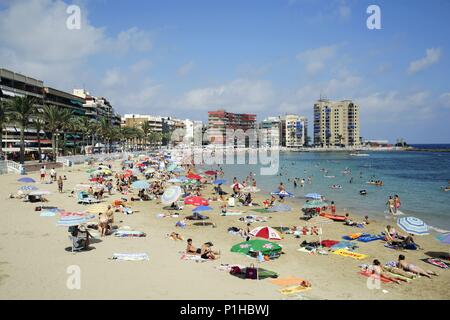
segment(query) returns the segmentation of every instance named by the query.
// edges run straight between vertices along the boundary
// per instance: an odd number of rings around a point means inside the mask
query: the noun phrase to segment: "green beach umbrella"
[[[319,208],[326,206],[328,206],[328,205],[325,201],[319,200],[310,200],[306,202],[305,203],[302,208],[304,209]]]
[[[282,250],[281,246],[273,242],[259,239],[254,239],[256,240],[251,240],[239,243],[233,246],[230,251],[232,252],[241,253],[246,255],[250,252],[260,252],[265,255],[274,252],[279,252]]]

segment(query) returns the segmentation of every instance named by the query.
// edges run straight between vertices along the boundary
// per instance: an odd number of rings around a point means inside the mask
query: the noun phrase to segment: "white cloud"
[[[186,76],[191,72],[194,67],[194,62],[192,61],[189,62],[181,66],[177,71],[178,76],[182,77]]]
[[[0,11],[0,59],[2,66],[24,74],[44,80],[49,85],[57,86],[58,89],[69,90],[85,81],[92,81],[89,69],[86,64],[87,59],[95,55],[117,53],[125,53],[131,51],[147,51],[151,49],[150,35],[136,28],[131,29],[121,32],[115,37],[107,37],[104,29],[93,26],[88,19],[88,12],[86,8],[81,7],[81,28],[72,30],[67,28],[66,21],[69,16],[66,12],[68,5],[60,0],[33,0],[29,1],[15,1],[7,2],[4,10]]]
[[[313,75],[318,73],[323,70],[326,66],[327,62],[334,57],[335,57],[338,46],[336,45],[331,45],[329,46],[325,46],[313,49],[306,50],[298,54],[297,55],[297,59],[304,62],[306,70],[309,74]]]
[[[448,93],[443,93],[440,97],[440,101],[445,107],[450,108],[450,92],[446,92]]]
[[[441,54],[442,53],[440,48],[431,48],[426,50],[426,56],[420,59],[411,62],[407,70],[409,74],[414,74],[431,66],[432,65],[436,64],[440,60]]]
[[[271,82],[262,80],[237,79],[222,85],[213,86],[191,90],[184,94],[178,103],[182,107],[188,107],[193,109],[204,110],[215,108],[224,108],[231,111],[237,111],[254,112],[262,110],[273,102],[274,93]]]
[[[343,20],[348,20],[351,16],[351,8],[344,2],[343,2],[339,5],[338,9],[338,13],[339,17]]]

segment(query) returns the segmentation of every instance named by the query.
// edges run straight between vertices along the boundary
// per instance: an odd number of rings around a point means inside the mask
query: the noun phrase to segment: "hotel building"
[[[210,143],[216,145],[226,145],[226,134],[227,130],[242,130],[245,132],[249,129],[257,129],[256,116],[255,114],[243,114],[231,113],[222,109],[215,111],[208,111],[208,138]],[[245,146],[249,147],[249,140],[247,136],[245,139]]]
[[[259,147],[272,147],[280,145],[280,141],[281,121],[279,117],[268,117],[261,122],[259,126]]]
[[[306,117],[295,115],[285,115],[280,117],[280,122],[281,134],[280,132],[281,139],[281,143],[283,147],[292,148],[298,148],[306,146],[308,142],[307,128],[308,126]]]
[[[314,144],[317,146],[360,146],[360,127],[359,106],[350,100],[346,100],[335,102],[325,99],[319,99],[314,105]]]

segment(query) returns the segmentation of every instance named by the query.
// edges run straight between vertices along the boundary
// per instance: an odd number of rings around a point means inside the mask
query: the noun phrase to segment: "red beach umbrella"
[[[217,174],[217,172],[216,171],[212,171],[211,170],[203,172],[207,175],[209,175],[213,176]]]
[[[187,175],[186,178],[195,180],[199,180],[203,178],[202,177],[196,174],[190,173],[192,174]]]
[[[269,240],[280,240],[282,239],[280,235],[279,235],[277,231],[270,227],[265,226],[261,226],[254,229],[249,234],[255,237],[262,238]]]
[[[198,196],[192,196],[184,199],[184,203],[188,205],[201,206],[206,206],[209,204],[208,200],[202,197]]]

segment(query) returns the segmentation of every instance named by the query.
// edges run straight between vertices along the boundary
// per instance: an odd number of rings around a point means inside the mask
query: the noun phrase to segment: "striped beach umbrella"
[[[252,237],[263,238],[269,240],[279,240],[283,239],[281,237],[276,230],[270,227],[266,226],[260,226],[250,231],[250,235],[254,236]]]
[[[429,233],[429,228],[427,224],[421,220],[417,218],[413,217],[402,217],[397,220],[397,222],[398,226],[404,231],[410,234],[421,235],[428,235]]]
[[[167,188],[161,198],[161,202],[165,205],[169,205],[177,201],[181,195],[182,193],[182,189],[178,186],[172,186],[168,188]]]
[[[34,186],[30,185],[24,185],[26,186],[22,186],[18,189],[21,191],[33,191],[38,190],[38,188]]]
[[[40,196],[47,195],[51,194],[51,192],[46,190],[36,190],[31,192],[30,191],[29,195],[34,196]]]
[[[57,223],[58,226],[67,227],[80,225],[88,222],[95,218],[95,215],[86,215],[82,216],[62,216],[58,222]]]
[[[139,180],[134,182],[131,185],[131,187],[134,189],[145,189],[149,188],[150,184],[147,181]]]

